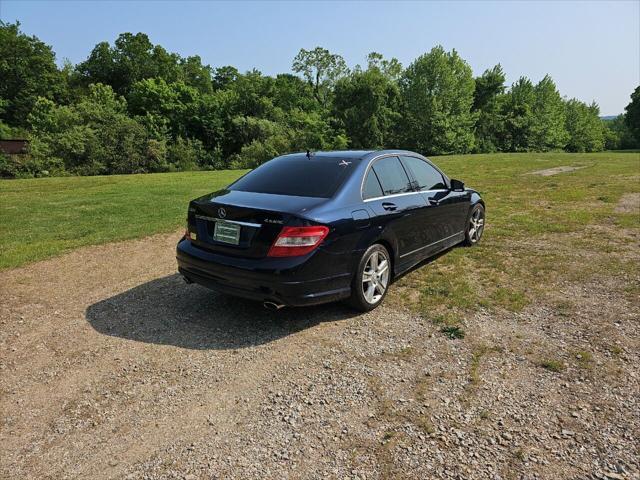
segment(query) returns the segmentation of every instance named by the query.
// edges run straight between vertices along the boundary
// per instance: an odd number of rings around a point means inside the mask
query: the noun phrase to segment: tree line
[[[292,62],[292,72],[267,77],[256,69],[243,73],[231,66],[210,67],[197,56],[183,57],[152,43],[144,33],[122,33],[113,44],[104,41],[96,45],[83,63],[57,66],[53,50],[36,37],[23,34],[18,23],[0,23],[0,138],[28,138],[29,155],[0,157],[0,176],[15,177],[75,174],[88,175],[254,167],[278,154],[303,150],[403,148],[431,155],[462,153],[552,151],[584,152],[640,147],[640,86],[633,93],[625,114],[609,122],[600,121],[598,105],[562,97],[550,75],[534,82],[524,76],[507,88],[505,74],[499,64],[475,78],[469,65],[455,50],[447,51],[438,45],[405,67],[395,58],[388,59],[374,52],[367,56],[365,65],[349,68],[342,57],[323,48],[301,49]]]

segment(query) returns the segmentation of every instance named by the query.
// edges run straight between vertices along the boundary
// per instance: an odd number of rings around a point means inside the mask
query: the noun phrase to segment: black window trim
[[[367,202],[389,198],[417,194],[432,191],[436,192],[441,191],[446,191],[450,190],[450,181],[447,175],[439,168],[426,158],[409,152],[398,152],[396,153],[385,153],[372,158],[369,162],[361,181],[360,192],[360,197],[363,202]],[[374,163],[377,161],[387,157],[397,157],[407,174],[407,175],[412,183],[416,180],[412,172],[407,171],[401,159],[401,156],[412,157],[426,162],[438,171],[443,177],[446,189],[425,190],[420,191],[416,190],[409,192],[388,195],[384,195],[380,197],[376,197],[364,199],[364,191],[363,189],[365,180]]]

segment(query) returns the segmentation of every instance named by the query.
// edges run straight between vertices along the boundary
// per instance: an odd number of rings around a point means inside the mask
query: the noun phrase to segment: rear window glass
[[[328,198],[333,196],[352,170],[352,164],[350,160],[344,161],[344,165],[340,165],[342,158],[313,158],[293,159],[280,158],[267,162],[244,176],[230,186],[230,190],[283,195]]]

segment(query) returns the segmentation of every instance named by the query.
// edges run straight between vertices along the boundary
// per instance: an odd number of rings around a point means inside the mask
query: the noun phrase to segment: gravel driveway
[[[77,250],[61,257],[0,273],[0,477],[5,478],[242,478],[414,478],[639,479],[640,438],[639,305],[619,284],[605,279],[597,284],[564,284],[557,294],[570,304],[565,310],[538,303],[517,314],[480,311],[469,323],[465,340],[450,340],[429,321],[403,307],[398,295],[373,313],[359,315],[340,305],[269,313],[257,304],[215,294],[199,286],[185,284],[175,272],[174,247],[177,233]],[[545,363],[548,355],[560,358],[563,366]]]

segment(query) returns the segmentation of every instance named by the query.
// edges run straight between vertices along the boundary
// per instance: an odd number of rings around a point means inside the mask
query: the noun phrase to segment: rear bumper
[[[339,265],[347,266],[347,262],[342,262],[325,252],[318,250],[306,257],[286,258],[244,259],[216,254],[195,246],[188,240],[181,240],[177,246],[178,271],[189,280],[219,292],[262,302],[268,301],[291,306],[304,306],[331,302],[346,298],[350,295],[351,273],[340,271]],[[332,272],[331,267],[339,269]]]

